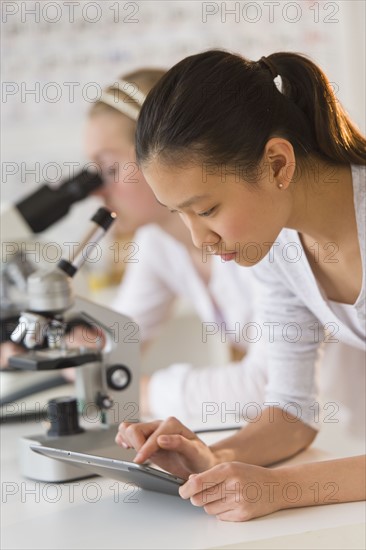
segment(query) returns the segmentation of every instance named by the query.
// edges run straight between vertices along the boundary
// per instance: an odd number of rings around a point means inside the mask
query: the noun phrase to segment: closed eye
[[[217,206],[215,206],[206,211],[198,214],[201,217],[207,217],[209,216],[216,210]]]

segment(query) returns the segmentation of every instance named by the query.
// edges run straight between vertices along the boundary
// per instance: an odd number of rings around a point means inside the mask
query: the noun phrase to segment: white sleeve
[[[160,276],[157,264],[159,260],[159,245],[142,233],[142,237],[137,242],[139,247],[136,262],[129,263],[115,301],[112,305],[114,309],[132,318],[140,327],[141,342],[152,340],[163,323],[168,319],[176,296],[173,291]]]
[[[292,415],[317,430],[319,429],[314,407],[318,394],[315,368],[319,349],[315,327],[318,327],[317,319],[272,269],[268,274],[262,269],[256,285],[255,316],[253,323],[258,325],[258,342],[251,344],[249,354],[240,362],[217,367],[194,368],[187,364],[176,364],[166,369],[162,369],[153,374],[149,387],[149,402],[151,411],[154,417],[164,417],[174,415],[184,419],[202,414],[210,409],[213,415],[217,408],[225,417],[218,416],[218,422],[230,421],[230,410],[247,410],[248,414],[253,413],[255,405],[249,410],[249,403],[255,403],[262,409],[269,406],[276,406],[283,409],[285,417],[292,419]]]
[[[316,366],[320,353],[319,335],[316,330],[319,325],[317,318],[291,288],[294,283],[291,279],[286,279],[286,271],[282,272],[267,263],[268,259],[264,259],[256,268],[256,276],[260,286],[260,297],[256,304],[258,317],[260,321],[262,334],[266,343],[266,347],[268,378],[265,395],[265,402],[281,408],[286,412],[295,416],[318,431],[319,427],[315,420],[314,405],[318,396]],[[298,280],[296,284],[302,284]]]
[[[218,423],[226,422],[232,424],[242,421],[247,415],[258,414],[262,406],[267,378],[266,369],[266,360],[263,346],[258,346],[254,351],[254,347],[241,362],[233,362],[222,366],[195,368],[188,364],[175,364],[167,368],[156,371],[151,378],[149,386],[149,402],[151,413],[154,417],[163,418],[172,414],[184,420],[202,418],[203,422],[213,420]]]

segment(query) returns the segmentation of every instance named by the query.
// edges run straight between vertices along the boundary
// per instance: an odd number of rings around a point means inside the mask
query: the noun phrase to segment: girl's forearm
[[[346,502],[365,500],[366,496],[366,482],[365,477],[366,463],[365,456],[354,457],[289,466],[285,466],[274,469],[273,498],[278,501],[278,509]]]
[[[217,463],[237,461],[264,466],[278,462],[296,454],[310,445],[316,435],[316,431],[299,420],[295,422],[289,420],[289,416],[283,415],[282,410],[275,407],[271,409],[266,409],[258,422],[248,424],[234,435],[210,446],[216,458]]]

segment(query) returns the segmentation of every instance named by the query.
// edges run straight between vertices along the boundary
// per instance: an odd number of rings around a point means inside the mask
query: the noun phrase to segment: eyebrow
[[[195,195],[183,202],[176,207],[177,209],[181,209],[186,208],[199,201],[203,199],[205,199],[209,197],[209,195],[208,194],[204,194],[202,195]],[[156,199],[159,204],[165,207],[167,207],[167,206],[163,204],[157,199]]]

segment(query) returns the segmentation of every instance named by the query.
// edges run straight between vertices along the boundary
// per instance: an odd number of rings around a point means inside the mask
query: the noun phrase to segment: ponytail
[[[298,107],[303,111],[314,135],[318,151],[328,158],[337,163],[345,163],[366,164],[366,141],[357,128],[352,122],[334,94],[333,88],[324,72],[314,63],[303,55],[287,52],[279,52],[271,55],[267,58],[275,67],[282,80],[282,92],[284,96],[295,102]]]
[[[313,154],[322,158],[328,162],[346,164],[366,164],[366,140],[353,124],[339,103],[325,74],[311,61],[302,55],[285,52],[275,53],[257,62],[219,50],[213,50],[185,58],[166,73],[149,94],[142,108],[137,125],[136,140],[137,159],[141,163],[147,163],[157,155],[161,161],[169,163],[206,162],[255,168],[262,157],[265,145],[270,138],[276,136],[288,139],[293,146],[297,160],[306,162],[308,155]],[[278,89],[274,81],[277,73],[282,79],[282,90]]]

